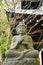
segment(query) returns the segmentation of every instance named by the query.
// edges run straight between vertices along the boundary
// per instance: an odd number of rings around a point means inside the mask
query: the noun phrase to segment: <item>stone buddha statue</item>
[[[33,48],[33,44],[32,44],[32,38],[31,38],[32,37],[26,34],[27,33],[27,27],[24,22],[19,22],[19,25],[16,28],[17,35],[13,37],[12,41],[11,48],[7,51],[5,55],[6,55],[6,58],[8,58],[9,59],[10,58],[11,59],[11,58],[14,58],[14,64],[13,64],[13,62],[12,62],[12,65],[14,65],[17,64],[17,62],[18,62],[18,65],[24,65],[24,64],[27,65],[28,64],[28,65],[39,65],[38,61],[36,60],[38,58],[39,52]],[[10,65],[10,64],[7,64],[7,65]],[[18,60],[18,61],[17,60]],[[17,61],[17,62],[16,62]],[[20,64],[21,63],[21,64]]]

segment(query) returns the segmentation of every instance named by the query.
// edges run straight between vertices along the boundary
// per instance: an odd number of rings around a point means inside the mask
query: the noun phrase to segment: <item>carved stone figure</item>
[[[10,50],[7,51],[5,55],[6,55],[6,59],[4,63],[2,64],[5,65],[39,65],[38,61],[37,60],[39,53],[38,51],[33,48],[32,39],[29,35],[25,34],[27,33],[27,29],[26,25],[22,22],[20,22],[18,26],[16,28],[17,34],[19,34],[13,37],[11,46]]]

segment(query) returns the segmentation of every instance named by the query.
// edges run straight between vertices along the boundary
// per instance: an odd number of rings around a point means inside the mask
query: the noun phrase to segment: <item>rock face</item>
[[[38,61],[37,60],[39,53],[38,51],[33,48],[32,39],[31,37],[26,34],[27,30],[27,29],[26,25],[22,22],[20,22],[18,26],[17,25],[16,30],[18,35],[14,36],[12,40],[11,48],[7,51],[5,55],[6,55],[6,58],[3,64],[4,65],[39,65]]]

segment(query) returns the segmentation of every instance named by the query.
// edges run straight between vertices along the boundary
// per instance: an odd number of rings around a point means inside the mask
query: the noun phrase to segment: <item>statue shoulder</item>
[[[23,36],[28,40],[28,42],[32,43],[33,41],[32,42],[32,37],[28,35]]]
[[[24,37],[25,37],[32,40],[32,37],[29,35],[24,35]]]

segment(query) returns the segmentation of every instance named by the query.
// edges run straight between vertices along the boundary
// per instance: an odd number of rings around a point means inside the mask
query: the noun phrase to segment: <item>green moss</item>
[[[2,57],[3,61],[5,58],[6,47],[7,35],[8,37],[7,33],[4,33],[2,36],[2,41],[0,45]],[[12,39],[12,34],[9,39],[8,49],[9,48],[10,48],[11,41]]]

